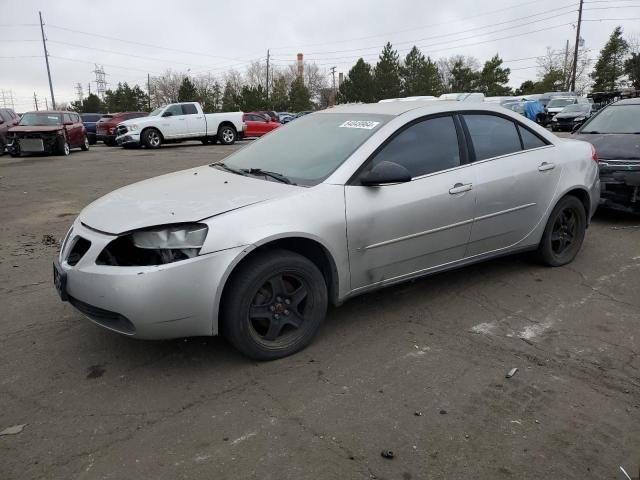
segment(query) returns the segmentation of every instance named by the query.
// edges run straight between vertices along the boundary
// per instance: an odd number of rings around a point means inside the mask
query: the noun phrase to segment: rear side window
[[[382,161],[394,162],[403,166],[409,171],[412,177],[416,177],[455,167],[460,165],[460,155],[457,132],[453,119],[450,115],[424,120],[412,125],[393,137],[373,159],[371,167]]]
[[[516,126],[513,121],[495,115],[481,114],[465,114],[464,119],[471,137],[477,161],[508,154],[517,152],[522,150]]]
[[[537,148],[547,145],[547,143],[528,129],[518,124],[518,128],[522,141],[523,147],[525,150]]]
[[[73,121],[70,114],[64,114],[63,117],[63,122],[67,123],[68,122],[73,122]]]
[[[196,106],[192,104],[183,104],[182,107],[183,114],[188,115],[193,115],[198,113],[197,110]]]

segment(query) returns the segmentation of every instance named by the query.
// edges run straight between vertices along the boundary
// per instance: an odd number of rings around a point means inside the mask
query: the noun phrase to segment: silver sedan
[[[429,274],[519,251],[533,250],[544,264],[556,267],[572,261],[580,250],[586,229],[600,199],[596,152],[589,143],[557,138],[538,125],[499,106],[440,101],[347,105],[305,116],[238,151],[221,162],[154,178],[116,190],[87,206],[71,226],[54,267],[54,282],[61,297],[98,325],[125,335],[147,339],[223,334],[238,350],[255,359],[272,359],[291,354],[306,346],[318,331],[329,303],[338,304],[355,295]]]

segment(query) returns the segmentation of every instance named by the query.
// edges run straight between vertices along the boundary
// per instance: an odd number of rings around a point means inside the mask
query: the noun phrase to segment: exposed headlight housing
[[[139,129],[139,125],[137,124],[130,124],[132,125],[127,125],[128,130],[131,131],[137,131]]]
[[[553,117],[551,121],[553,122],[557,122],[559,120],[557,118]]]
[[[585,117],[583,116],[578,117],[574,118],[574,121],[584,121],[585,119]]]
[[[208,229],[207,225],[201,224],[190,224],[188,225],[175,225],[156,229],[152,229],[133,232],[132,236],[134,245],[139,248],[148,249],[200,249],[202,246],[206,237]]]
[[[208,227],[204,224],[195,223],[191,224],[178,224],[138,230],[121,236],[109,243],[99,255],[96,263],[100,265],[125,266],[149,266],[166,264],[188,259],[197,256],[206,238]]]

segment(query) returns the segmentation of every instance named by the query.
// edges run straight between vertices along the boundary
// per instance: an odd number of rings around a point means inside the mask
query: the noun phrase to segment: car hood
[[[570,118],[585,117],[589,114],[585,112],[561,112],[556,115],[556,118]]]
[[[163,119],[163,117],[155,116],[148,116],[144,117],[140,117],[132,119],[121,121],[123,122],[114,122],[118,125],[122,125],[129,126],[133,124],[141,124],[157,122],[159,120]]]
[[[238,175],[208,166],[202,166],[153,178],[118,189],[98,199],[82,210],[78,219],[85,225],[96,230],[111,234],[118,234],[141,228],[174,223],[193,222],[274,198],[294,194],[304,187],[295,186]]]
[[[596,149],[599,159],[623,160],[630,159],[640,159],[640,134],[576,134],[573,138],[586,141],[592,144]]]
[[[62,125],[50,125],[48,126],[15,126],[9,129],[9,133],[27,132],[25,133],[44,132],[53,132],[61,130],[64,128]]]

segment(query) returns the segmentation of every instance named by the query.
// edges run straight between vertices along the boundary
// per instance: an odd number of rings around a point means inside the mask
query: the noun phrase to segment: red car
[[[9,129],[18,124],[20,118],[14,111],[13,109],[7,108],[0,108],[0,155],[3,155],[5,151],[5,147],[7,143],[7,134]]]
[[[244,136],[247,137],[259,137],[281,126],[280,122],[273,121],[263,114],[256,112],[252,112],[243,114],[243,121],[247,126]]]
[[[63,111],[35,111],[23,114],[18,125],[8,129],[8,141],[12,143],[6,145],[10,155],[17,157],[24,153],[39,153],[69,155],[71,148],[81,148],[84,152],[90,148],[86,130],[79,115],[75,112]]]
[[[118,124],[126,120],[148,116],[148,112],[120,112],[116,113],[103,115],[96,125],[96,141],[103,141],[106,145],[113,146],[117,145],[115,139],[117,135],[116,128]]]

